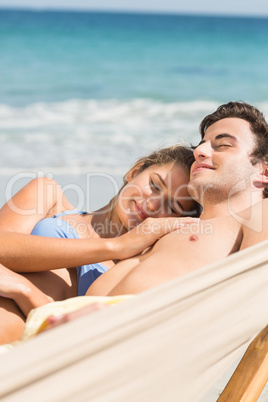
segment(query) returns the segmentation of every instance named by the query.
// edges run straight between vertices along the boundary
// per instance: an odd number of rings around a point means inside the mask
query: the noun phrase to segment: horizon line
[[[230,12],[222,12],[196,11],[161,10],[157,10],[123,9],[120,8],[116,9],[92,8],[80,7],[76,8],[72,7],[62,7],[30,6],[24,6],[0,5],[0,10],[19,11],[46,12],[75,12],[100,13],[117,14],[115,13],[124,14],[138,14],[153,15],[192,16],[223,17],[246,18],[257,18],[266,19],[268,18],[268,14],[255,14]]]

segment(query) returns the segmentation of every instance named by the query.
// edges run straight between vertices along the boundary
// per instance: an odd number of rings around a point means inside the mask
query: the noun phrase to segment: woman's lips
[[[149,215],[147,214],[146,213],[139,203],[136,200],[135,202],[136,210],[139,217],[143,220],[146,220],[144,219],[148,218]]]

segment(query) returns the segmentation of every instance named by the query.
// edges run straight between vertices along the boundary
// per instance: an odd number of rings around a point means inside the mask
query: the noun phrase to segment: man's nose
[[[196,161],[200,160],[201,159],[205,159],[211,157],[211,149],[212,151],[211,145],[209,141],[207,141],[197,146],[194,151],[194,156]]]

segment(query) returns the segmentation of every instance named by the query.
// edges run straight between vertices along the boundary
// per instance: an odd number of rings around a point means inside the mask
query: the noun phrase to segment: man
[[[89,288],[87,295],[113,295],[134,294],[156,286],[216,261],[222,259],[230,254],[264,240],[268,238],[268,201],[267,197],[268,173],[268,126],[262,114],[256,109],[248,104],[236,102],[231,102],[218,108],[216,112],[206,117],[201,124],[201,134],[203,139],[194,151],[195,161],[192,166],[189,187],[189,192],[203,207],[200,221],[185,225],[178,230],[174,231],[158,240],[155,245],[140,255],[120,262],[98,278]]]
[[[192,166],[189,187],[189,192],[203,207],[203,211],[200,217],[200,222],[186,225],[177,231],[169,234],[160,239],[151,249],[143,254],[127,260],[121,261],[95,281],[88,290],[87,295],[103,295],[134,294],[158,285],[221,259],[235,252],[262,241],[268,238],[268,199],[264,199],[268,194],[268,126],[262,114],[252,106],[244,103],[231,102],[219,107],[217,111],[206,117],[200,125],[202,140],[194,151],[195,161]]]

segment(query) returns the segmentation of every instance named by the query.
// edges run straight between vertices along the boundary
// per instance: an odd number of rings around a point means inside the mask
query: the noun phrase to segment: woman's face
[[[115,208],[118,216],[123,225],[129,230],[139,224],[148,217],[158,218],[163,217],[175,217],[187,215],[187,211],[190,211],[193,207],[193,201],[187,190],[187,185],[190,179],[182,167],[170,163],[163,166],[153,165],[137,175],[137,169],[132,170],[127,177],[128,182],[119,195]]]

